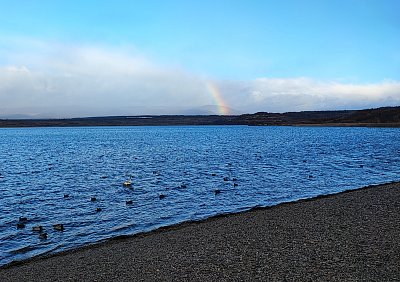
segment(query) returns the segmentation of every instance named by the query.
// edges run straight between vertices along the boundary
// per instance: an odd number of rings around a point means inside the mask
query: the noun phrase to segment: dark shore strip
[[[89,126],[167,126],[190,125],[242,125],[265,126],[313,126],[366,127],[400,127],[400,107],[382,107],[377,109],[355,110],[329,111],[310,111],[278,113],[259,112],[254,114],[230,115],[156,115],[134,116],[118,116],[90,117],[59,119],[0,119],[0,128],[15,127],[66,127]]]
[[[268,208],[259,208],[237,214],[220,216],[197,222],[185,223],[147,233],[90,246],[46,257],[36,258],[20,263],[16,263],[0,268],[0,281],[204,281],[400,281],[400,183],[390,183],[289,203],[282,204]]]

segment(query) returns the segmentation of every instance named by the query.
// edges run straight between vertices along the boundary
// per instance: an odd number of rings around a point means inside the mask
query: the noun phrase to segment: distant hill
[[[151,115],[155,113],[160,116],[164,116],[168,115],[172,116],[185,115],[189,116],[200,115],[219,115],[223,113],[226,115],[239,115],[244,113],[242,111],[227,107],[215,105],[201,105],[203,106],[189,107],[179,106],[173,107],[151,106],[152,107],[126,106],[115,108],[112,107],[100,109],[93,109],[77,106],[71,107],[63,107],[63,109],[57,112],[44,108],[34,109],[28,108],[30,107],[16,109],[17,113],[9,113],[10,111],[0,107],[0,119],[60,119],[69,119],[78,118],[84,116],[82,113],[86,113],[85,116],[96,116],[100,117],[115,116],[128,116]]]
[[[382,108],[365,110],[354,111],[349,114],[335,120],[332,122],[346,122],[369,123],[400,123],[400,107],[386,107]]]
[[[383,108],[360,110],[324,111],[314,111],[275,113],[260,112],[255,114],[233,115],[167,115],[125,116],[91,117],[83,118],[61,119],[0,119],[0,127],[16,127],[55,126],[63,127],[70,126],[120,126],[169,125],[260,125],[264,126],[273,125],[306,125],[317,126],[321,125],[328,126],[371,126],[394,127],[400,127],[400,107],[383,107]]]
[[[383,107],[383,108],[360,110],[327,111],[310,111],[298,112],[276,113],[269,113],[263,112],[246,115],[242,115],[238,118],[242,124],[255,125],[360,125],[360,126],[364,125],[368,126],[379,125],[386,126],[384,125],[400,126],[400,107]]]

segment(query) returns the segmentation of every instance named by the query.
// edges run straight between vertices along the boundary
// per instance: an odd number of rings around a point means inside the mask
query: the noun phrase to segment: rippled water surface
[[[256,206],[265,206],[368,185],[400,180],[400,130],[378,128],[269,127],[224,126],[180,127],[103,127],[0,129],[0,265],[45,253],[63,250],[121,235],[132,234],[184,221],[202,219],[216,214],[240,211]],[[40,239],[38,232],[32,231],[32,226],[42,225],[48,235],[48,239]],[[20,216],[28,219],[25,228],[17,228]],[[53,229],[53,224],[64,223],[65,230],[61,232]],[[121,185],[132,176],[132,189]],[[161,193],[166,198],[160,199]]]

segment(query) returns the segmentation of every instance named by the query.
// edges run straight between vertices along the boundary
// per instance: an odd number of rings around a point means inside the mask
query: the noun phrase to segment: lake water
[[[69,128],[28,128],[0,129],[0,265],[45,253],[64,250],[118,236],[133,234],[189,220],[198,220],[218,214],[242,211],[255,206],[266,206],[364,186],[400,180],[400,129],[392,128],[283,127],[210,126],[170,126],[164,127],[91,127]],[[32,226],[42,225],[49,236],[40,240],[38,232],[32,231]],[[17,228],[20,216],[28,219],[25,228]],[[53,224],[64,223],[65,230],[61,232],[53,229]],[[132,189],[126,188],[121,184],[132,176]],[[160,199],[161,193],[166,198]]]

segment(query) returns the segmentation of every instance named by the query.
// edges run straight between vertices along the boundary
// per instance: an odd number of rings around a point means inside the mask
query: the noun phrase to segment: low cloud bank
[[[386,106],[395,106],[400,105],[400,81],[384,81],[379,83],[369,84],[356,84],[342,83],[331,81],[319,81],[308,78],[260,78],[251,81],[222,83],[222,87],[225,93],[230,93],[231,103],[239,105],[241,100],[242,110],[248,112],[266,111],[273,112],[302,111],[313,110],[359,109]]]
[[[61,117],[150,114],[174,114],[216,103],[215,98],[207,91],[207,83],[213,83],[219,90],[220,96],[227,106],[240,112],[249,113],[260,111],[278,112],[312,110],[353,109],[400,105],[400,81],[386,81],[370,84],[353,84],[330,81],[319,81],[308,78],[260,78],[244,81],[231,81],[211,79],[176,68],[171,68],[157,64],[135,51],[91,46],[63,46],[55,44],[39,42],[34,44],[28,44],[29,48],[21,49],[15,51],[5,50],[0,57],[0,116],[20,114],[42,117]]]

